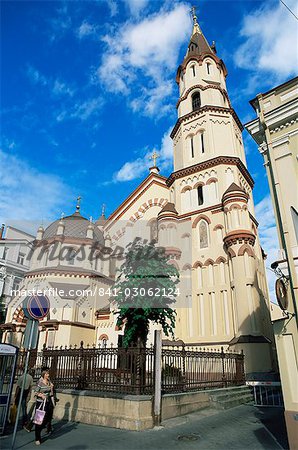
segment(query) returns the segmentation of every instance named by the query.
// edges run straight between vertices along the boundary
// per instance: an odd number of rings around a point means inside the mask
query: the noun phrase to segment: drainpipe
[[[283,249],[285,253],[285,258],[288,266],[289,278],[289,282],[293,305],[295,319],[298,327],[298,319],[297,308],[295,300],[295,292],[293,282],[293,276],[295,273],[295,268],[293,268],[291,259],[289,257],[286,239],[282,221],[280,208],[278,198],[274,173],[271,161],[271,157],[270,150],[272,148],[269,130],[265,121],[264,114],[263,99],[262,94],[258,94],[257,98],[259,106],[259,120],[264,133],[264,135],[266,146],[265,156],[267,157],[268,163],[268,167],[270,176],[273,195],[276,211],[277,220],[280,232],[280,237]]]

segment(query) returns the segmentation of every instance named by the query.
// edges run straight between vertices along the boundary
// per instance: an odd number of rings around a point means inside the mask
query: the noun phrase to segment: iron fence
[[[154,348],[131,347],[127,348],[110,347],[98,348],[89,346],[84,347],[82,341],[80,347],[59,348],[51,349],[43,348],[41,352],[31,351],[29,365],[33,370],[34,379],[39,379],[42,367],[49,367],[51,378],[57,389],[72,389],[143,395],[147,394],[151,395],[154,390]],[[223,348],[219,351],[206,351],[199,348],[182,345],[182,346],[162,347],[162,393],[194,391],[205,389],[245,384],[244,365],[244,354],[224,352]],[[21,375],[24,365],[26,351],[20,351],[17,368],[17,376]]]

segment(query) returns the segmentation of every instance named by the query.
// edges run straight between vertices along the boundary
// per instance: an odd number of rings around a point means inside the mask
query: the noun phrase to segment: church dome
[[[78,211],[73,214],[62,219],[64,227],[63,235],[66,237],[77,238],[82,239],[87,238],[87,230],[90,225],[90,221],[83,217]],[[59,219],[50,224],[45,230],[43,235],[43,239],[49,239],[58,235],[57,230],[61,219]],[[103,233],[94,225],[93,239],[103,244],[104,245]]]

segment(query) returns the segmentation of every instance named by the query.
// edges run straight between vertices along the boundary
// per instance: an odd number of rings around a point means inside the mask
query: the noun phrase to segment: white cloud
[[[131,162],[126,162],[121,168],[114,176],[114,180],[122,182],[123,181],[129,181],[138,178],[144,173],[145,169],[144,165],[144,161],[141,157],[136,160]]]
[[[58,79],[56,79],[53,84],[52,90],[53,94],[58,95],[66,95],[73,96],[74,94],[74,89],[70,88],[66,83],[61,81]]]
[[[94,97],[96,98],[91,98],[85,101],[76,103],[72,106],[59,112],[56,117],[57,122],[60,122],[66,119],[78,119],[82,121],[89,119],[91,115],[97,115],[102,109],[104,101],[101,97]]]
[[[134,15],[138,15],[141,11],[142,9],[143,11],[149,2],[149,0],[124,0],[126,4],[129,8],[131,14]]]
[[[27,69],[27,75],[30,80],[33,84],[39,84],[45,86],[49,83],[48,82],[47,78],[43,75],[35,68],[30,65],[29,65]]]
[[[83,21],[79,28],[77,30],[77,35],[79,38],[80,39],[84,38],[88,36],[96,36],[97,34],[97,26],[91,24],[86,21]]]
[[[110,11],[110,12],[111,17],[114,17],[118,12],[118,5],[116,1],[117,0],[106,0],[107,5]]]
[[[163,10],[138,22],[127,22],[121,29],[117,27],[112,34],[106,35],[103,39],[107,48],[102,58],[102,63],[97,72],[99,79],[107,91],[128,96],[128,102],[133,110],[148,116],[163,115],[168,112],[169,99],[174,92],[173,73],[178,64],[177,60],[180,48],[190,34],[190,28],[189,7],[183,3],[175,6],[170,12]]]
[[[267,195],[257,204],[255,208],[257,220],[259,221],[259,233],[261,244],[267,256],[265,263],[267,270],[267,277],[268,281],[271,300],[275,299],[274,289],[276,277],[274,273],[270,269],[271,263],[277,260],[277,252],[279,248],[275,218],[270,195]]]
[[[140,157],[133,161],[127,162],[121,167],[119,171],[114,174],[113,179],[114,182],[120,182],[129,181],[140,178],[142,176],[146,176],[149,172],[149,168],[152,164],[152,160],[149,159],[154,151],[158,153],[159,157],[157,161],[157,166],[162,170],[167,170],[171,166],[173,157],[173,148],[172,141],[170,137],[171,128],[163,135],[161,143],[160,148],[155,148],[149,151],[147,150],[144,157]]]
[[[63,209],[68,198],[72,197],[69,187],[65,185],[60,178],[52,174],[46,173],[42,173],[18,157],[0,149],[0,189],[1,193],[0,200],[0,222],[5,223],[14,221],[20,223],[23,221],[37,221],[55,218]]]
[[[298,36],[298,32],[297,21],[284,5],[278,2],[273,6],[272,2],[265,2],[262,6],[245,17],[240,33],[245,40],[236,53],[234,58],[236,65],[242,68],[255,71],[255,72],[270,73],[275,76],[274,82],[284,81],[285,78],[296,74],[298,62],[297,42]],[[288,0],[287,4],[298,16],[298,3],[294,0]]]
[[[71,87],[66,83],[57,78],[58,79],[52,79],[51,77],[47,77],[43,74],[37,69],[30,65],[29,65],[27,69],[27,75],[31,83],[43,86],[45,86],[50,90],[52,94],[56,96],[60,96],[65,95],[70,97],[74,95],[75,89]]]

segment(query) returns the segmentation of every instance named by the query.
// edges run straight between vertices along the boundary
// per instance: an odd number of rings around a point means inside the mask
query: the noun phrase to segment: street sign
[[[25,316],[30,319],[40,320],[45,317],[48,313],[50,308],[50,302],[47,296],[43,295],[33,295],[33,296],[26,298],[23,304],[23,308]]]
[[[24,334],[24,339],[23,346],[25,350],[27,350],[36,349],[38,340],[38,331],[39,323],[37,320],[29,319],[27,322]],[[30,341],[30,337],[31,339],[31,344]]]

